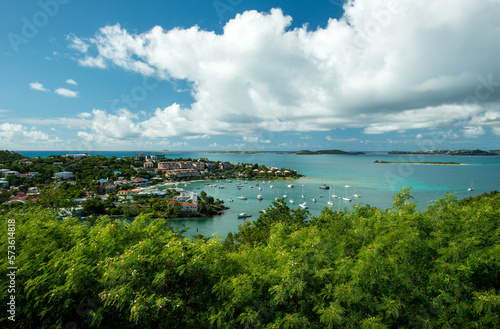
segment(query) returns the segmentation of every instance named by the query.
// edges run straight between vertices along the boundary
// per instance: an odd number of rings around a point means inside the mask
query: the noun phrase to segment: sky
[[[31,1],[3,0],[0,4],[0,150],[63,150],[83,153],[101,150],[188,151],[244,150],[277,151],[336,149],[355,151],[424,150],[433,149],[500,149],[500,0],[384,0],[315,0],[311,1],[187,0],[120,1],[116,0],[47,0]]]

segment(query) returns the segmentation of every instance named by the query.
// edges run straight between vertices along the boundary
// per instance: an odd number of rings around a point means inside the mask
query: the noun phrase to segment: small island
[[[392,164],[412,164],[431,165],[461,165],[461,163],[453,162],[431,162],[427,161],[417,162],[408,162],[390,161],[386,161],[382,160],[382,161],[377,160],[373,162],[375,163]]]
[[[292,154],[303,155],[321,155],[325,154],[334,155],[359,155],[366,154],[363,152],[349,152],[333,149],[335,150],[321,150],[315,151],[305,150],[301,150],[296,152],[292,152]]]

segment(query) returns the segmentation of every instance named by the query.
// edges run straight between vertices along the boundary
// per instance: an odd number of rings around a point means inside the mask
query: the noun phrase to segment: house
[[[149,161],[145,161],[147,162],[144,162],[143,167],[146,168],[154,168],[154,163]]]
[[[13,176],[15,177],[19,177],[19,172],[17,171],[6,171],[2,174],[4,174],[4,177],[9,177]]]
[[[201,162],[193,162],[192,164],[195,170],[201,171],[205,169],[205,163]]]
[[[230,164],[226,162],[223,162],[219,163],[219,169],[223,170],[227,170],[230,169]]]
[[[211,170],[216,169],[216,167],[214,163],[206,163],[206,165],[207,169]]]
[[[181,211],[184,212],[196,212],[198,209],[198,205],[195,203],[181,203],[179,201],[173,200],[171,201],[170,201],[168,205],[169,207],[173,207],[175,205],[173,204],[179,203],[181,204]]]
[[[116,188],[115,185],[109,184],[105,186],[107,187],[105,188],[108,193],[111,192],[113,192],[115,189]]]
[[[134,156],[134,161],[139,161],[139,154],[136,153]]]
[[[60,172],[54,173],[54,178],[60,179],[62,180],[67,179],[75,177],[74,176],[73,172],[69,172],[63,171],[65,172]]]
[[[182,191],[177,194],[179,195],[174,196],[174,200],[181,202],[186,202],[197,203],[197,194],[196,192],[186,191]]]
[[[84,158],[88,157],[88,154],[84,153],[86,154],[66,154],[62,156],[65,157],[70,157],[76,160],[80,160]]]
[[[8,188],[9,186],[9,182],[5,180],[0,180],[0,188]]]

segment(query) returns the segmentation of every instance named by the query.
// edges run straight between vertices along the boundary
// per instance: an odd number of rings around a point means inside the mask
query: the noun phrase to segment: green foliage
[[[331,328],[496,328],[500,326],[500,194],[496,193],[459,201],[448,195],[422,212],[416,211],[407,188],[395,197],[393,208],[384,210],[358,204],[350,213],[325,209],[320,216],[312,218],[303,210],[291,210],[280,200],[253,222],[246,221],[235,234],[231,234],[224,240],[199,236],[191,240],[172,230],[165,220],[139,215],[132,224],[122,224],[103,216],[93,225],[73,219],[60,221],[50,210],[32,207],[2,215],[1,230],[7,233],[7,219],[15,219],[17,259],[16,290],[18,328],[54,328],[58,327],[105,328]],[[0,280],[0,294],[3,301],[8,298],[5,280]],[[0,276],[6,277],[7,261],[4,257],[0,266]],[[2,234],[0,249],[6,254],[8,239]],[[7,323],[5,311],[0,317],[0,323]]]

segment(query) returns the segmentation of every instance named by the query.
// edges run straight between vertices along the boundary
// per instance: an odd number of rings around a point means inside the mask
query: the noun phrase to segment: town
[[[86,154],[69,154],[46,157],[28,158],[14,152],[0,151],[0,207],[8,209],[26,204],[39,204],[45,207],[57,209],[61,217],[78,216],[94,216],[103,215],[133,217],[147,212],[154,217],[200,217],[217,215],[227,208],[222,200],[216,200],[202,191],[186,191],[178,183],[195,180],[248,179],[256,178],[275,179],[297,178],[301,176],[295,170],[252,164],[235,164],[204,159],[170,159],[164,154],[136,154],[132,157],[116,157],[90,156]]]

